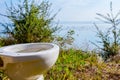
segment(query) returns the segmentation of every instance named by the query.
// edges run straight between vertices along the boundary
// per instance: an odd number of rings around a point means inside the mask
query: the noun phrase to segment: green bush
[[[55,38],[53,42],[57,44],[57,46],[58,44],[60,48],[63,49],[69,49],[71,46],[72,48],[72,46],[74,39],[73,34],[75,34],[74,30],[70,30],[67,32],[68,33],[63,36],[64,37],[59,36],[55,36]]]
[[[120,23],[120,19],[119,18],[120,12],[119,12],[115,15],[113,15],[112,5],[112,1],[110,4],[110,14],[109,12],[106,16],[98,13],[96,14],[101,18],[98,18],[99,20],[107,24],[109,24],[112,26],[110,28],[105,31],[107,32],[102,32],[95,23],[95,27],[96,27],[98,34],[97,32],[97,37],[101,40],[99,41],[97,42],[103,45],[102,46],[101,48],[99,45],[98,45],[94,43],[92,43],[103,51],[103,52],[99,54],[106,60],[118,54],[119,52],[120,37],[120,29],[118,28]]]
[[[7,34],[8,38],[12,39],[16,43],[20,43],[37,42],[49,42],[53,40],[53,36],[52,34],[59,28],[54,27],[53,29],[52,22],[56,14],[53,14],[52,16],[51,12],[50,7],[51,9],[51,5],[48,1],[44,1],[44,0],[39,4],[35,4],[34,0],[31,1],[33,2],[28,2],[28,0],[24,0],[24,1],[21,5],[21,3],[16,6],[14,6],[11,2],[11,6],[9,8],[7,5],[7,14],[5,15],[1,14],[1,15],[6,17],[12,22],[11,24],[5,23],[7,24],[2,24],[2,26],[6,29],[2,32],[5,34]]]

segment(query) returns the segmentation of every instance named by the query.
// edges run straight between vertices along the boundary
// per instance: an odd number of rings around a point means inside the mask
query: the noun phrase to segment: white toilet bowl
[[[11,79],[12,80],[43,80],[43,72],[47,70],[51,67],[53,66],[57,59],[59,54],[59,47],[57,45],[50,43],[27,43],[25,44],[19,44],[8,46],[7,46],[0,48],[0,56],[3,63],[3,64],[0,68],[5,70],[5,72]]]

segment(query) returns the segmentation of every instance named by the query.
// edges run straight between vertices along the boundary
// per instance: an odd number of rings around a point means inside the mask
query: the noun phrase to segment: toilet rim
[[[38,54],[46,54],[44,53],[52,51],[60,48],[59,47],[59,46],[53,43],[25,43],[23,44],[19,44],[11,45],[3,47],[0,48],[0,56],[4,56],[13,57],[17,57],[26,56],[30,56]],[[22,52],[18,53],[20,52],[11,52],[4,50],[10,47],[13,47],[19,45],[29,45],[30,44],[39,44],[43,45],[41,44],[49,45],[53,46],[53,47],[46,50],[44,50],[36,52],[24,53],[26,52],[20,53]]]

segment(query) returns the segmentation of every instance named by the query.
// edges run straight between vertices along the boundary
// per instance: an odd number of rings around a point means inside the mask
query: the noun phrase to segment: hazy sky
[[[95,20],[96,14],[97,13],[104,13],[102,14],[109,12],[109,7],[110,1],[114,2],[113,3],[114,14],[115,13],[119,12],[117,11],[120,10],[120,0],[48,0],[48,1],[52,3],[52,8],[54,12],[55,12],[60,9],[61,9],[57,16],[56,15],[56,20],[65,21],[88,21]],[[11,1],[9,0],[0,0],[0,13],[4,13],[6,8],[5,9],[5,5],[4,2],[6,1],[8,3]],[[13,2],[17,2],[19,0],[12,0]],[[37,0],[35,1],[39,2],[42,0]],[[1,16],[0,19],[1,21]]]
[[[111,1],[112,1],[113,5],[113,10],[114,8],[115,13],[119,11],[117,10],[120,10],[120,0],[51,0],[49,1],[52,2],[55,9],[56,7],[57,9],[61,8],[61,10],[58,15],[57,17],[59,17],[57,18],[63,21],[90,21],[95,19],[96,13],[103,13],[103,14],[108,12],[109,10],[109,6]]]

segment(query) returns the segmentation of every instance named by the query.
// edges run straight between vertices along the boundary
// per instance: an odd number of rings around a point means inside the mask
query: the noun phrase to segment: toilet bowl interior
[[[37,52],[47,50],[53,48],[53,45],[47,44],[42,43],[44,44],[41,43],[29,43],[27,44],[19,44],[11,46],[9,46],[5,48],[4,47],[4,51],[11,52],[20,53],[24,53]]]

